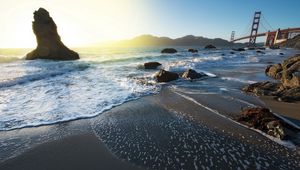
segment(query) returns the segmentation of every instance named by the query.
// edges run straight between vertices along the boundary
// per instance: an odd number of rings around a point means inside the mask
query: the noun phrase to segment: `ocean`
[[[144,62],[156,61],[161,63],[163,69],[176,72],[182,72],[190,68],[200,72],[206,73],[208,77],[193,81],[181,79],[166,84],[180,91],[187,91],[191,94],[195,88],[195,94],[199,95],[209,93],[214,93],[231,96],[231,92],[236,92],[241,93],[240,89],[247,84],[270,79],[264,75],[264,68],[269,64],[278,63],[282,61],[284,57],[292,55],[298,51],[290,49],[283,49],[273,50],[269,49],[263,50],[263,53],[258,53],[254,50],[250,50],[232,53],[230,49],[205,50],[202,48],[197,48],[199,52],[194,54],[187,52],[189,47],[176,47],[179,53],[173,54],[161,54],[162,47],[150,48],[102,48],[81,48],[75,49],[80,55],[81,59],[74,61],[62,61],[40,60],[28,61],[23,59],[26,54],[31,49],[0,49],[0,131],[5,131],[15,129],[44,125],[85,118],[94,117],[114,107],[122,104],[126,102],[138,99],[144,96],[157,94],[165,83],[155,83],[154,74],[159,70],[146,70],[142,68]]]

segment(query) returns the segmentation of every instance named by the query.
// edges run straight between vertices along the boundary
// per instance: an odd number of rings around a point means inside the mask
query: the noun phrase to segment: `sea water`
[[[268,49],[262,51],[265,53],[258,53],[254,50],[231,53],[230,49],[205,50],[202,48],[196,48],[200,52],[194,54],[187,52],[188,47],[176,47],[179,53],[173,54],[161,54],[162,47],[152,48],[102,48],[81,48],[75,49],[80,55],[81,59],[74,61],[62,61],[40,60],[27,61],[23,58],[30,49],[0,49],[0,131],[10,130],[19,128],[52,124],[60,122],[92,117],[96,116],[108,110],[125,102],[137,99],[144,96],[154,94],[160,92],[161,84],[155,82],[154,75],[158,70],[145,70],[142,66],[144,62],[156,61],[161,63],[163,69],[176,72],[182,72],[190,68],[207,74],[208,78],[202,79],[193,83],[187,80],[180,79],[171,83],[173,87],[181,90],[188,89],[191,91],[197,89],[207,93],[216,93],[231,90],[238,90],[243,86],[247,84],[268,79],[264,74],[265,67],[269,64],[280,62],[287,56],[291,55],[297,51],[289,49],[272,50]],[[279,54],[284,52],[284,56]]]

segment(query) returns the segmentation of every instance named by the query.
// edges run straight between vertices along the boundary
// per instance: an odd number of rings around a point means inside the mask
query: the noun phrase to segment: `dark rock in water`
[[[271,95],[275,92],[280,88],[280,84],[279,83],[275,83],[267,81],[263,82],[260,82],[248,85],[242,89],[244,92],[248,93],[252,93],[258,96]]]
[[[267,48],[263,47],[258,47],[257,49],[261,50],[265,50]]]
[[[279,53],[279,55],[284,55],[284,53]]]
[[[173,48],[166,48],[162,50],[161,53],[171,53],[169,54],[177,53],[177,50]]]
[[[231,51],[230,54],[235,54],[235,52]]]
[[[48,11],[42,8],[39,8],[39,10],[34,12],[34,20],[32,24],[33,31],[36,36],[37,44],[37,48],[31,52],[26,55],[26,60],[41,59],[63,60],[74,60],[79,59],[79,54],[69,49],[63,44],[57,31],[57,27],[55,23],[48,13]]]
[[[259,50],[255,51],[258,53],[265,54],[265,53]]]
[[[266,75],[272,78],[279,80],[282,78],[282,69],[283,71],[282,66],[279,62],[279,64],[270,65],[266,68],[265,73]]]
[[[156,77],[157,82],[169,82],[175,80],[177,80],[179,77],[180,76],[176,73],[171,72],[163,70],[162,68],[160,71],[155,74],[155,79]]]
[[[188,79],[196,79],[201,78],[205,76],[207,76],[207,75],[203,73],[199,73],[192,69],[189,69],[183,73],[182,77]]]
[[[249,47],[248,50],[255,50],[255,48],[253,47]]]
[[[198,53],[198,50],[196,49],[188,49],[188,52],[194,53]]]
[[[235,51],[245,51],[245,49],[243,48],[235,48],[231,50]]]
[[[205,49],[216,49],[216,47],[214,45],[210,44],[208,45],[207,46],[206,44]]]
[[[144,68],[147,69],[156,69],[157,67],[163,65],[161,63],[157,62],[146,62],[148,63],[144,63]]]
[[[248,108],[244,110],[243,109],[241,114],[242,114],[238,119],[238,121],[256,129],[258,129],[274,137],[281,139],[286,139],[287,135],[286,134],[286,128],[282,125],[284,125],[284,122],[280,119],[276,117],[272,112],[271,114],[270,109],[257,107],[258,108]]]

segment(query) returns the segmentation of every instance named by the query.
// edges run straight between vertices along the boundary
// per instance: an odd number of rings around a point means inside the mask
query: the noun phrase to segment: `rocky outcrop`
[[[177,53],[177,50],[173,48],[166,48],[162,50],[161,53],[171,53],[169,54]]]
[[[243,48],[235,48],[231,50],[235,51],[245,51],[245,49]]]
[[[294,38],[287,40],[287,41],[280,44],[281,47],[286,47],[300,49],[300,35],[295,36]]]
[[[198,53],[198,50],[196,49],[188,49],[188,52],[194,53]]]
[[[186,70],[183,74],[182,77],[188,79],[196,79],[201,78],[207,76],[207,75],[203,73],[199,73],[192,69],[190,69]]]
[[[79,59],[79,55],[75,52],[69,49],[63,44],[57,31],[57,27],[55,23],[51,17],[50,16],[48,11],[42,8],[39,8],[39,10],[34,12],[34,20],[32,24],[33,31],[36,37],[37,43],[37,48],[31,52],[26,55],[26,59],[28,60],[41,59],[62,60],[72,60]]]
[[[270,112],[270,110],[266,108],[262,108],[258,107],[256,108],[249,108],[242,110],[241,116],[238,119],[238,121],[250,127],[260,130],[265,133],[274,137],[281,139],[286,139],[287,136],[286,127],[284,127],[285,123],[280,119],[274,116],[274,114]]]
[[[160,62],[146,62],[148,63],[144,63],[144,68],[147,69],[155,69],[163,64],[159,63]]]
[[[214,45],[210,44],[208,45],[207,45],[203,48],[208,49],[216,49],[216,47]]]
[[[266,75],[272,78],[277,80],[279,82],[262,82],[251,84],[242,89],[244,91],[248,93],[252,93],[258,96],[266,95],[270,96],[274,96],[276,100],[290,102],[296,101],[300,101],[300,55],[296,55],[294,56],[289,58],[285,60],[280,64],[269,65],[266,69],[265,71]]]
[[[169,82],[175,80],[177,80],[179,77],[180,76],[176,73],[171,72],[163,70],[162,68],[160,71],[155,74],[155,79],[156,77],[157,82]]]
[[[283,69],[282,70],[282,66],[279,62],[279,64],[270,65],[266,68],[265,73],[266,75],[274,79],[280,80],[282,77],[282,73],[281,73]]]

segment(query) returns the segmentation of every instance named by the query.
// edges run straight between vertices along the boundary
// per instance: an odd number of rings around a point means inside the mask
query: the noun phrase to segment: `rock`
[[[257,49],[261,50],[265,50],[267,48],[263,47],[258,47]]]
[[[248,50],[255,50],[255,48],[253,47],[249,47]]]
[[[166,48],[162,50],[161,53],[171,53],[169,54],[177,53],[177,50],[173,48]]]
[[[275,98],[276,99],[279,101],[289,102],[300,101],[300,87],[297,88],[287,89],[280,90],[275,93],[274,92]]]
[[[160,71],[155,74],[155,79],[156,77],[157,82],[169,82],[175,80],[177,80],[179,77],[180,76],[176,73],[171,72],[163,70],[162,68]]]
[[[294,56],[289,58],[285,60],[282,64],[283,71],[282,72],[282,79],[281,81],[284,87],[287,88],[295,88],[300,87],[300,55],[296,55]]]
[[[39,8],[38,11],[34,11],[34,20],[32,24],[33,31],[36,36],[37,44],[37,48],[31,52],[26,55],[26,60],[41,59],[63,60],[74,60],[79,59],[79,54],[69,49],[63,44],[57,31],[57,27],[55,23],[48,13],[48,11],[42,8]]]
[[[248,93],[252,93],[256,95],[257,96],[272,95],[280,88],[280,84],[279,83],[275,83],[267,81],[263,82],[260,82],[248,85],[242,89],[244,92]]]
[[[235,51],[245,51],[245,49],[243,48],[235,48],[231,50]]]
[[[279,53],[279,55],[284,55],[284,53]]]
[[[279,64],[270,65],[266,68],[265,73],[266,75],[272,78],[279,80],[282,78],[282,69],[283,71],[282,66],[279,62]]]
[[[198,53],[198,50],[196,49],[188,49],[188,52],[194,53]]]
[[[258,53],[265,54],[265,53],[259,50],[255,51]]]
[[[144,63],[144,68],[147,69],[155,69],[163,64],[159,63],[160,62],[146,62],[148,63]]]
[[[238,119],[238,121],[256,129],[258,129],[272,136],[280,139],[284,139],[286,138],[286,134],[283,121],[278,118],[266,108],[257,107],[255,108],[249,108],[242,110],[241,116]]]
[[[230,54],[235,54],[235,52],[231,51]]]
[[[274,120],[269,122],[268,121],[267,126],[268,131],[267,133],[268,135],[273,136],[280,139],[284,139],[286,135],[285,130],[284,132],[284,128],[281,121],[277,120]]]
[[[203,48],[208,49],[215,49],[217,48],[213,45],[209,44],[210,45],[207,45]]]
[[[182,77],[188,79],[197,79],[208,75],[205,74],[196,72],[196,71],[192,69],[190,69],[186,70],[183,74]]]

